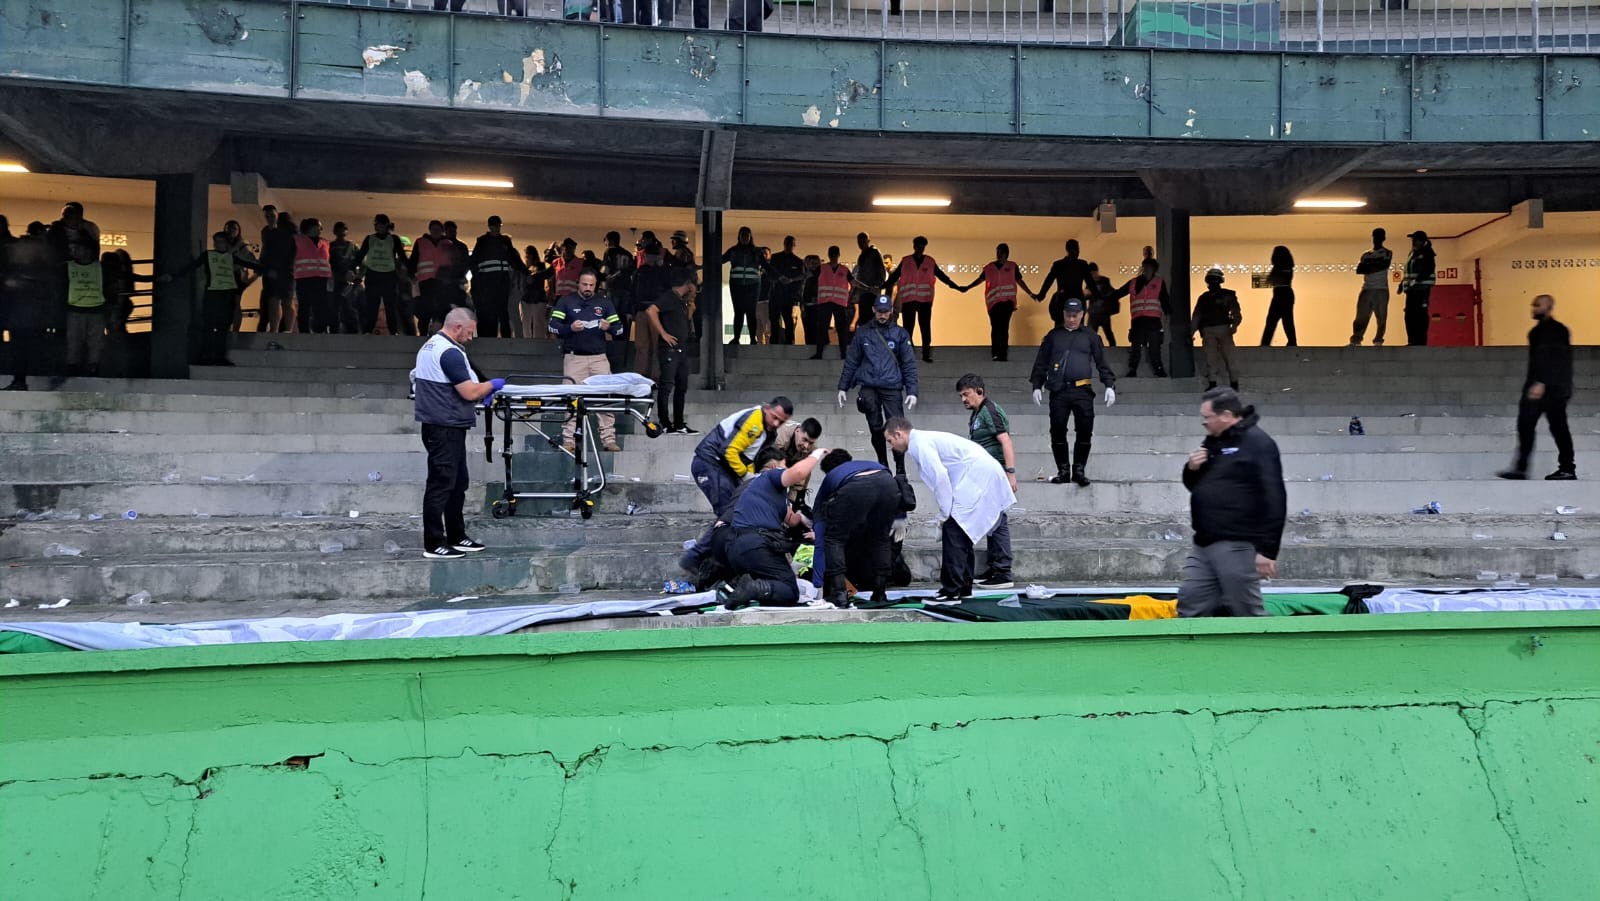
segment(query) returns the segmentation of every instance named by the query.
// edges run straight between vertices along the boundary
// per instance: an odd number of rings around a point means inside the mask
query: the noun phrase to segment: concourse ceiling
[[[952,198],[952,211],[982,215],[1087,216],[1099,201],[1115,200],[1120,215],[1151,215],[1158,200],[1204,215],[1276,213],[1305,193],[1364,197],[1373,212],[1500,212],[1529,197],[1541,197],[1551,211],[1600,209],[1600,155],[1592,144],[1438,144],[1312,145],[1280,141],[1098,140],[891,134],[741,127],[734,129],[731,208],[770,210],[865,210],[876,193],[935,193]],[[193,168],[224,184],[232,171],[258,172],[274,188],[401,193],[420,190],[429,174],[491,174],[513,178],[521,197],[552,202],[692,208],[700,187],[707,125],[611,118],[563,117],[481,110],[201,95],[162,90],[61,87],[0,79],[0,157],[16,156],[38,171],[137,178]]]

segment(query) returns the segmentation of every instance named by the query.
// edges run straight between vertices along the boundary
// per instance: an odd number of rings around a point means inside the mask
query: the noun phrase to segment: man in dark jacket
[[[1265,616],[1259,580],[1275,577],[1283,527],[1286,519],[1286,495],[1278,446],[1260,427],[1253,407],[1243,406],[1237,393],[1227,388],[1215,388],[1202,395],[1201,416],[1208,438],[1190,455],[1181,475],[1190,494],[1194,545],[1184,563],[1178,597],[1178,616]]]
[[[1573,391],[1573,360],[1569,329],[1551,316],[1555,301],[1551,295],[1541,294],[1532,300],[1532,317],[1538,322],[1529,333],[1529,364],[1520,402],[1517,425],[1518,443],[1515,460],[1511,468],[1497,474],[1501,479],[1526,480],[1529,460],[1533,447],[1537,423],[1541,415],[1545,417],[1558,450],[1558,467],[1545,480],[1576,480],[1574,445],[1567,421],[1566,408]]]
[[[1223,287],[1224,275],[1219,268],[1210,268],[1205,277],[1207,288],[1197,299],[1191,318],[1191,333],[1198,333],[1202,340],[1209,389],[1217,387],[1219,380],[1225,380],[1236,392],[1239,387],[1236,351],[1233,337],[1243,319],[1236,292]]]
[[[1059,472],[1049,480],[1055,484],[1074,483],[1087,487],[1086,464],[1091,450],[1094,417],[1092,380],[1097,374],[1105,390],[1105,402],[1108,407],[1115,403],[1115,375],[1105,361],[1101,340],[1093,331],[1083,327],[1084,310],[1081,298],[1066,298],[1062,304],[1062,324],[1052,329],[1043,340],[1030,374],[1035,405],[1042,405],[1044,388],[1050,391],[1050,429],[1052,452]],[[1076,439],[1069,456],[1066,438],[1069,420],[1076,417]]]
[[[1430,321],[1429,303],[1436,272],[1436,255],[1427,234],[1419,230],[1408,235],[1412,242],[1412,249],[1406,261],[1402,280],[1397,291],[1405,296],[1404,322],[1406,329],[1408,346],[1427,346]]]
[[[793,236],[785,236],[782,250],[772,256],[768,264],[768,272],[774,278],[769,305],[771,324],[771,344],[792,345],[796,343],[795,308],[800,301],[806,278],[805,262],[794,251],[796,240]]]
[[[873,305],[883,292],[883,288],[888,276],[882,253],[872,242],[868,234],[864,232],[857,234],[858,259],[852,274],[851,302],[857,307],[857,326],[863,325],[874,316]]]
[[[64,264],[56,256],[46,237],[46,227],[40,222],[30,224],[24,236],[0,248],[0,324],[9,334],[14,378],[3,390],[24,391],[29,389],[27,375],[37,374],[38,360],[47,341],[47,330],[56,326],[60,309],[64,304],[64,281],[57,274]]]
[[[917,366],[908,333],[893,321],[893,304],[886,296],[879,296],[873,307],[873,318],[857,329],[847,353],[838,385],[838,405],[842,410],[848,390],[860,385],[857,403],[858,409],[865,414],[872,443],[881,465],[888,466],[888,450],[883,428],[890,419],[904,416],[916,407],[918,387]],[[904,453],[894,454],[896,473],[905,474]]]
[[[733,309],[733,335],[727,346],[731,348],[738,345],[741,332],[748,321],[752,345],[758,337],[756,320],[762,277],[768,264],[754,243],[752,230],[747,227],[740,227],[737,237],[737,243],[723,252],[722,262],[730,264],[728,283]]]
[[[598,279],[595,273],[585,272],[579,276],[577,293],[559,299],[549,315],[549,330],[562,341],[563,376],[578,385],[591,376],[612,373],[606,351],[608,342],[622,340],[623,334],[622,322],[609,298],[597,291]],[[615,414],[602,413],[597,416],[602,450],[618,453],[622,449],[616,440]],[[563,426],[563,447],[569,454],[576,450],[575,434],[577,423],[575,416],[567,419]]]
[[[477,238],[470,255],[469,263],[473,277],[471,284],[472,301],[479,318],[479,327],[483,337],[512,337],[510,299],[514,272],[528,273],[527,268],[510,237],[503,234],[501,216],[490,216],[487,221],[487,231]]]

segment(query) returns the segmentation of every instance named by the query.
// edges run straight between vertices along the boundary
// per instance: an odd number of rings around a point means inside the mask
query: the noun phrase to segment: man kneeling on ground
[[[848,450],[834,448],[819,463],[825,476],[816,498],[815,550],[812,581],[824,590],[824,599],[841,608],[849,606],[851,599],[846,588],[846,572],[864,573],[867,578],[861,587],[871,591],[873,607],[887,606],[885,590],[889,582],[893,556],[891,529],[901,510],[901,494],[893,474],[883,465],[867,461],[854,461]]]
[[[788,489],[804,485],[827,450],[819,448],[793,466],[784,468],[780,458],[763,458],[767,468],[758,473],[746,488],[733,509],[727,555],[729,569],[736,574],[731,584],[725,582],[717,587],[717,600],[731,610],[755,603],[774,606],[795,606],[799,599],[799,589],[788,558],[797,546],[786,530],[807,524],[802,514],[790,507]]]

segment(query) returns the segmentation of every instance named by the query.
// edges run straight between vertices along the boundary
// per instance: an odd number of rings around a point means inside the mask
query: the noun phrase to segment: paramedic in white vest
[[[415,397],[415,420],[421,424],[421,437],[428,454],[428,470],[423,505],[424,558],[432,559],[455,559],[486,548],[465,534],[463,507],[469,478],[466,454],[466,432],[476,424],[476,406],[505,386],[504,378],[481,382],[476,379],[464,348],[476,335],[476,315],[468,308],[454,308],[445,315],[443,327],[420,348],[412,375]]]
[[[914,429],[908,419],[896,418],[888,422],[884,431],[889,446],[897,453],[906,453],[919,470],[922,480],[934,496],[941,526],[941,587],[932,604],[959,604],[962,599],[973,596],[974,543],[987,538],[991,555],[1010,559],[1010,535],[1006,512],[1016,501],[1003,466],[980,445],[965,437],[943,432]]]

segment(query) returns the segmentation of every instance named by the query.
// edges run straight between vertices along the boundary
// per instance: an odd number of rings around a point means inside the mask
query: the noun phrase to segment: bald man
[[[418,351],[412,375],[416,421],[421,424],[421,438],[429,457],[423,508],[424,557],[428,559],[457,559],[486,548],[466,535],[464,525],[464,501],[469,479],[465,446],[465,433],[476,424],[476,406],[505,386],[504,378],[478,382],[464,348],[476,336],[477,320],[472,310],[461,306],[446,313],[442,326]]]
[[[1531,316],[1537,323],[1529,332],[1529,363],[1520,401],[1517,425],[1518,445],[1512,468],[1497,473],[1501,479],[1526,480],[1538,421],[1541,416],[1545,417],[1558,450],[1558,467],[1545,480],[1576,480],[1574,447],[1567,419],[1566,408],[1573,391],[1573,358],[1569,329],[1553,318],[1554,297],[1542,293],[1531,301]]]

